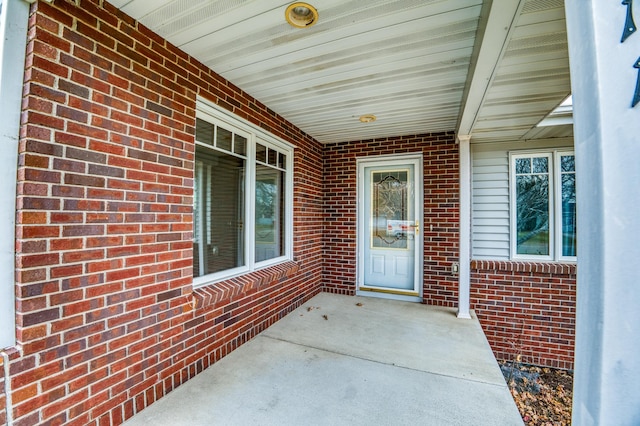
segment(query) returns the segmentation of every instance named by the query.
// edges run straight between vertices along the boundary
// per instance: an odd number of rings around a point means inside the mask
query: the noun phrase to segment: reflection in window
[[[512,194],[514,202],[512,215],[515,231],[512,235],[516,255],[545,257],[549,259],[574,258],[576,254],[576,203],[575,158],[572,153],[548,153],[513,155],[513,180],[514,186]]]
[[[255,261],[259,262],[284,255],[284,190],[283,186],[284,178],[284,172],[264,165],[256,164],[255,211]]]
[[[528,158],[517,158],[516,163],[516,206],[517,254],[538,255],[549,255],[550,250],[549,231],[549,186],[548,157],[530,157]]]
[[[562,255],[570,257],[576,256],[576,192],[575,169],[575,159],[574,155],[561,155],[560,159],[561,167],[561,210],[562,232]]]
[[[196,284],[221,279],[281,261],[291,254],[291,228],[286,226],[286,218],[290,208],[286,201],[293,195],[287,168],[291,150],[275,141],[225,123],[219,124],[198,118],[196,124],[196,153],[195,158],[193,274],[195,278],[215,274],[209,278],[196,280]]]
[[[194,276],[200,276],[245,265],[243,250],[244,230],[243,222],[244,212],[244,190],[245,160],[219,151],[206,149],[198,146],[196,152],[196,170],[194,206]]]
[[[408,193],[407,191],[409,171],[405,170],[398,171],[373,172],[371,177],[373,206],[372,207],[372,246],[378,248],[407,248]]]

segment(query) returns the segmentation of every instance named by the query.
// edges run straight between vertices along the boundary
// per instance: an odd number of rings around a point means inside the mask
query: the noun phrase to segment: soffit
[[[319,10],[319,22],[310,28],[295,29],[285,21],[284,12],[289,3],[278,0],[223,0],[215,1],[193,0],[113,0],[112,4],[191,55],[319,141],[324,143],[451,130],[455,128],[474,43],[482,0],[363,0],[359,1],[329,0],[309,1]],[[365,114],[376,114],[377,122],[362,124],[357,118]]]
[[[327,143],[453,130],[457,129],[476,41],[483,0],[320,0],[310,1],[318,10],[320,17],[317,25],[304,29],[294,29],[284,20],[284,11],[291,2],[275,0],[114,0],[112,4],[191,55],[322,143]],[[562,0],[527,0],[522,10],[503,56],[496,66],[494,76],[483,97],[473,125],[472,142],[518,139],[536,134],[535,125],[569,93],[568,58]],[[372,123],[359,123],[358,116],[372,113],[379,119]]]
[[[490,142],[565,137],[573,136],[573,125],[543,127],[535,127],[539,122],[568,96],[571,92],[567,39],[563,0],[528,0],[524,4],[501,61],[496,68],[493,81],[488,90],[472,131],[472,142]]]

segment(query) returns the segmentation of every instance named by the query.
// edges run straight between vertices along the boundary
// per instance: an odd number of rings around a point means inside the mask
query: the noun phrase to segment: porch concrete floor
[[[126,426],[171,425],[490,425],[523,425],[522,421],[477,319],[467,320],[457,319],[453,309],[373,298],[341,296],[321,293],[249,342],[126,422]]]

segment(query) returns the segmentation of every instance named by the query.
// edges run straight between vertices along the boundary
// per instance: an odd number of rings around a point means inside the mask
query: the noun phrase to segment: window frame
[[[545,150],[521,150],[509,152],[509,190],[510,256],[512,260],[544,261],[559,262],[577,262],[577,256],[562,256],[562,228],[562,217],[561,205],[562,190],[561,175],[562,177],[560,158],[569,155],[576,156],[573,149],[547,149]],[[549,213],[549,255],[517,254],[517,209],[516,160],[520,158],[533,158],[548,158],[549,164],[548,172],[549,178],[549,198],[548,203]]]
[[[557,203],[558,207],[554,210],[556,225],[556,229],[558,232],[558,237],[555,242],[556,244],[557,261],[572,262],[577,262],[577,256],[563,256],[562,243],[563,245],[562,218],[562,183],[561,156],[574,156],[574,169],[573,174],[576,175],[575,164],[575,152],[572,150],[556,150],[554,153],[554,166],[556,167],[557,175],[555,182],[555,189],[554,194],[559,201]],[[577,238],[577,225],[576,227],[576,240]],[[576,197],[577,195],[577,185],[576,187]]]
[[[293,185],[294,165],[293,161],[295,146],[253,124],[238,117],[205,100],[198,98],[196,112],[196,117],[207,122],[224,128],[247,139],[246,145],[244,195],[245,210],[243,219],[244,227],[243,245],[245,264],[241,266],[192,278],[193,286],[197,287],[218,282],[288,261],[293,260]],[[256,174],[256,143],[265,145],[286,155],[285,165],[284,192],[284,229],[282,230],[285,234],[283,239],[285,247],[283,255],[257,262],[255,254]],[[232,155],[236,155],[195,140],[195,145]],[[194,150],[194,184],[196,171],[195,148]],[[196,241],[195,228],[195,210],[194,212],[194,233],[193,240]],[[198,194],[194,193],[194,204]],[[204,231],[200,225],[200,232]]]
[[[276,164],[269,164],[268,157],[265,162],[258,160],[255,155],[254,162],[252,185],[253,192],[252,197],[253,203],[254,217],[250,224],[254,227],[252,240],[254,244],[252,252],[254,263],[260,266],[268,266],[274,263],[272,259],[282,258],[286,256],[286,248],[290,246],[287,240],[287,227],[289,222],[287,222],[287,208],[290,204],[287,200],[289,187],[288,176],[288,164],[283,168]],[[256,196],[257,192],[256,189],[258,165],[277,171],[284,172],[284,178],[281,183],[284,188],[284,215],[283,222],[284,226],[280,227],[279,222],[275,228],[285,232],[285,237],[281,240],[285,247],[285,255],[261,261],[256,261],[256,232],[255,228],[257,220],[256,213]],[[292,151],[285,153],[280,150],[274,150],[272,144],[258,135],[256,135],[256,142],[279,153],[285,154],[287,158],[288,163],[289,157],[293,155]],[[275,210],[278,212],[280,211],[279,204]],[[277,203],[280,204],[280,196]],[[291,224],[293,218],[291,216]]]

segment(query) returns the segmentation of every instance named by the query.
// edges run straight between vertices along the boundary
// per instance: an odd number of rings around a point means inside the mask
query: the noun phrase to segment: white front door
[[[421,227],[422,207],[422,157],[418,155],[358,160],[358,294],[384,296],[407,300],[421,300],[422,280],[422,236]]]

